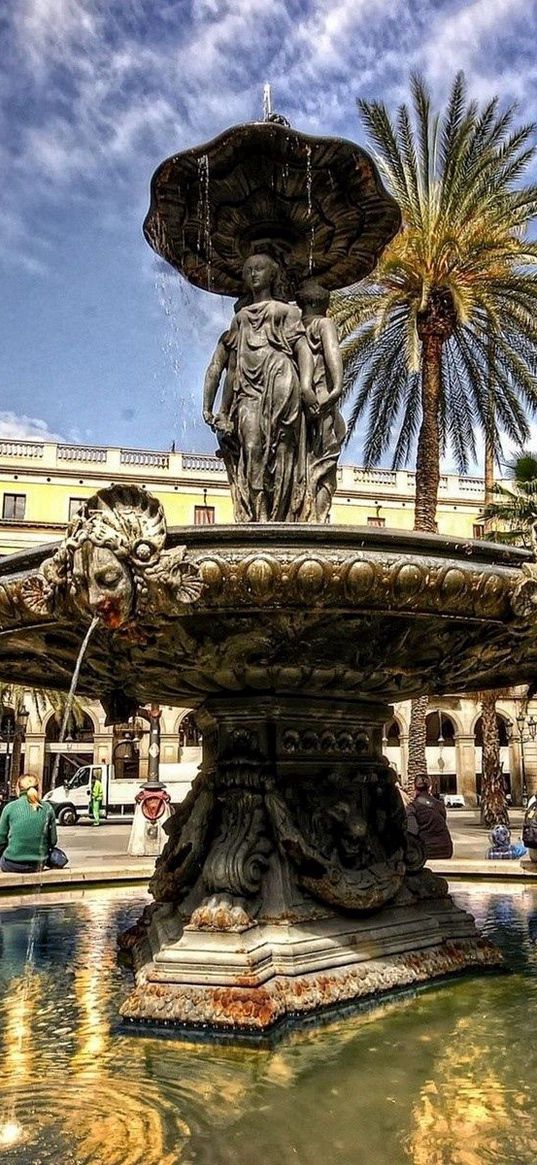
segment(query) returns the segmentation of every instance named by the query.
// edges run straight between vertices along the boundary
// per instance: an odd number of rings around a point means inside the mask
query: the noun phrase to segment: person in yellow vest
[[[101,811],[104,794],[103,786],[100,775],[102,770],[98,769],[92,774],[91,787],[91,808],[94,826],[100,826],[100,821]]]

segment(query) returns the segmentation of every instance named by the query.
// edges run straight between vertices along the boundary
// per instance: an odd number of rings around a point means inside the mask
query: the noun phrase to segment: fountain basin
[[[117,1024],[118,1009],[129,988],[129,972],[117,966],[116,936],[143,911],[147,896],[117,888],[1,904],[2,955],[0,1009],[4,1070],[1,1083],[1,1125],[18,1130],[20,1136],[4,1156],[11,1165],[52,1165],[61,1159],[88,1165],[107,1160],[117,1165],[193,1165],[250,1165],[258,1150],[269,1159],[308,1165],[320,1156],[342,1165],[365,1158],[373,1165],[408,1165],[408,1161],[468,1161],[502,1165],[511,1157],[520,1165],[534,1165],[537,1124],[532,1082],[534,1056],[529,1039],[522,1055],[512,1055],[513,1033],[526,1030],[537,988],[537,964],[534,938],[537,892],[532,885],[474,886],[453,891],[458,904],[476,915],[479,925],[503,950],[512,974],[460,978],[422,990],[412,988],[373,1007],[348,1008],[326,1017],[324,1023],[282,1026],[273,1039],[200,1042],[198,1033],[183,1039],[164,1027],[144,1030],[133,1039],[131,1026]],[[29,932],[34,936],[30,961],[27,954]]]
[[[148,701],[201,703],[209,694],[301,692],[383,701],[404,699],[422,693],[460,692],[533,680],[537,663],[537,636],[532,620],[516,614],[516,595],[532,583],[529,551],[424,534],[375,531],[368,528],[273,524],[264,526],[181,527],[168,531],[166,553],[183,552],[203,585],[194,603],[172,602],[162,578],[148,579],[155,592],[153,605],[141,617],[133,601],[127,625],[114,632],[101,625],[93,636],[82,666],[78,691],[114,704],[123,701],[133,707]],[[38,586],[41,566],[55,548],[49,546],[0,561],[1,676],[21,683],[38,684],[42,677],[41,659],[46,656],[49,686],[68,688],[74,660],[88,622],[88,608],[67,594],[50,606],[32,603],[32,586]]]

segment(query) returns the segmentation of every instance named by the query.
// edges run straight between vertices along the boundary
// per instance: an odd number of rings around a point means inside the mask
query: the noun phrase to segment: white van
[[[143,786],[145,781],[130,779],[119,780],[115,777],[113,765],[101,764],[83,766],[77,769],[65,783],[44,794],[43,800],[53,805],[57,821],[61,825],[75,825],[79,819],[88,819],[91,815],[91,782],[94,775],[102,781],[104,793],[102,815],[130,815],[134,813],[136,795]],[[159,767],[159,775],[171,798],[172,804],[179,804],[188,792],[199,770],[199,761],[187,761],[177,764],[161,763]]]

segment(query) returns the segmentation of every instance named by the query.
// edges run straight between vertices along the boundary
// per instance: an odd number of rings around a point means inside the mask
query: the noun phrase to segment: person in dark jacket
[[[425,774],[417,777],[414,783],[415,789],[415,794],[413,799],[407,807],[407,819],[408,829],[411,834],[417,835],[424,844],[427,858],[436,859],[451,858],[453,854],[453,844],[446,820],[446,809],[443,801],[432,795],[429,778]]]
[[[40,801],[37,779],[31,776],[21,776],[18,782],[18,799],[4,806],[0,819],[0,868],[3,872],[14,873],[30,873],[43,869],[51,849],[57,843],[57,833],[55,816],[53,807]]]

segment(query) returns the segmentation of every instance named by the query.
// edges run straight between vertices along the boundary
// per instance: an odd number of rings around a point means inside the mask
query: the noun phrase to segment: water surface
[[[534,1090],[537,1057],[532,1031],[537,1005],[537,890],[514,884],[512,888],[485,886],[454,894],[459,902],[473,910],[485,932],[501,944],[514,970],[512,974],[460,980],[401,997],[377,1008],[293,1032],[275,1046],[250,1047],[200,1043],[125,1032],[116,1023],[119,1005],[130,986],[130,976],[116,962],[116,935],[138,916],[146,897],[123,889],[74,893],[63,904],[51,899],[1,904],[0,1017],[2,1068],[0,1083],[0,1160],[13,1165],[230,1165],[454,1165],[533,1165],[537,1157],[537,1120]]]

